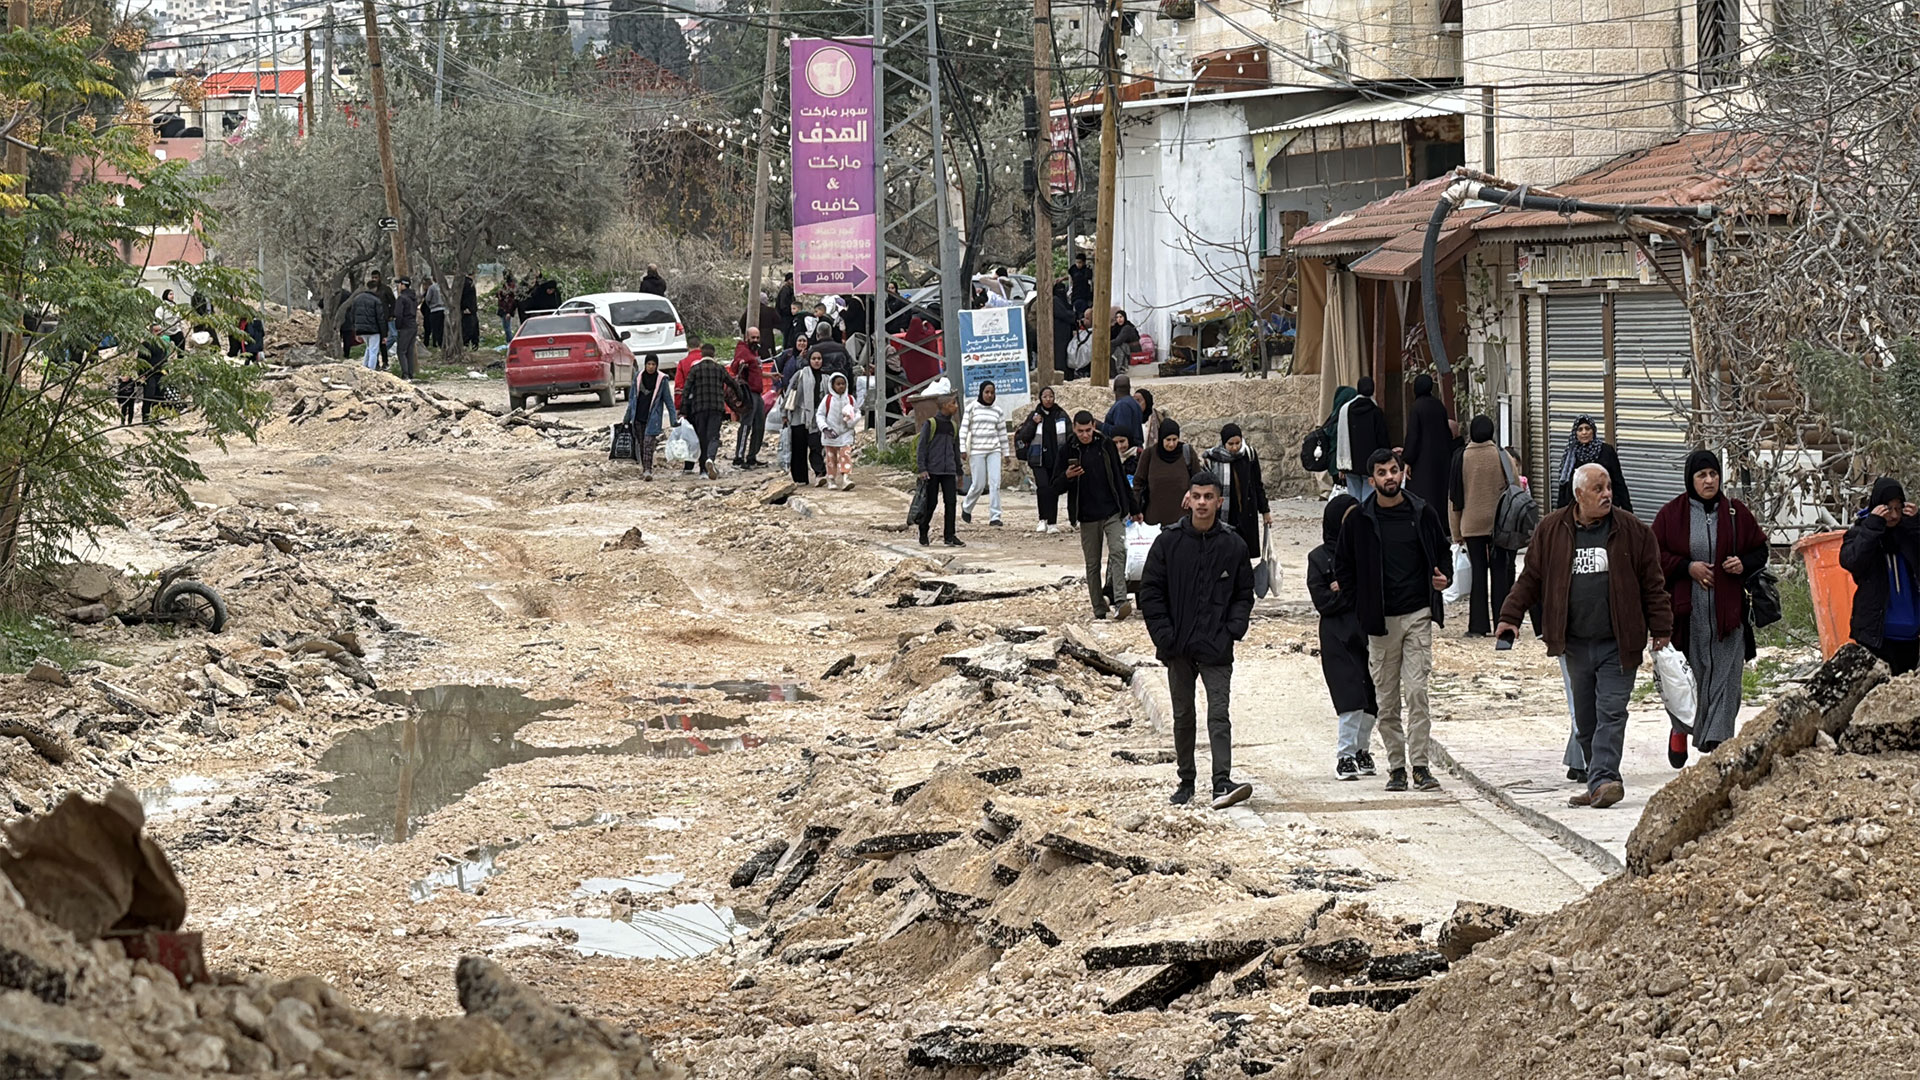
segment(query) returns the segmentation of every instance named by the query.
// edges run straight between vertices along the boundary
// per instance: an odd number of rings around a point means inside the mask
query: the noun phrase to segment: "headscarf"
[[[1179,437],[1180,427],[1176,421],[1167,418],[1160,425],[1154,448],[1161,461],[1169,464],[1179,460],[1184,456],[1184,448],[1176,444],[1175,450],[1169,451],[1165,448],[1165,440],[1169,437]]]
[[[1590,416],[1583,414],[1576,418],[1570,431],[1563,458],[1559,482],[1570,483],[1575,469],[1582,465],[1597,462],[1600,458],[1604,445],[1599,435],[1597,426]],[[1590,443],[1582,444],[1579,440],[1577,432],[1582,425],[1594,428],[1594,437]]]
[[[1220,437],[1223,446],[1234,437],[1245,437],[1241,428],[1237,423],[1229,422],[1222,426]]]
[[[1699,449],[1689,453],[1685,461],[1685,468],[1684,480],[1688,495],[1710,507],[1716,505],[1720,496],[1717,492],[1713,500],[1705,500],[1700,497],[1694,485],[1694,478],[1699,472],[1710,469],[1724,477],[1721,461],[1711,450]]]
[[[1469,433],[1471,443],[1488,443],[1492,441],[1494,436],[1494,421],[1488,416],[1482,414],[1474,417],[1470,424]]]
[[[1413,386],[1415,397],[1431,396],[1434,388],[1434,382],[1430,375],[1422,373],[1415,377]]]
[[[994,386],[993,380],[984,380],[977,391],[976,400],[978,404],[984,405],[988,404],[985,399],[985,393],[987,389]]]
[[[658,387],[661,377],[659,369],[659,359],[657,354],[645,354],[642,361],[642,371],[640,379],[640,384],[647,395],[651,397]],[[655,368],[651,371],[646,371],[644,366],[648,363],[652,363]]]
[[[1869,509],[1884,505],[1896,500],[1903,503],[1906,501],[1902,485],[1897,481],[1888,477],[1882,477],[1875,480],[1871,490],[1871,494],[1868,504]]]
[[[1328,546],[1337,544],[1347,513],[1360,504],[1349,494],[1342,492],[1329,500],[1323,514],[1323,540]]]
[[[1371,376],[1362,376],[1357,380],[1356,387],[1359,396],[1371,398],[1375,390],[1375,383]]]

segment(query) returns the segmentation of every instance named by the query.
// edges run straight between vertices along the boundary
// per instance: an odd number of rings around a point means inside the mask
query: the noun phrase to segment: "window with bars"
[[[1740,51],[1739,0],[1699,0],[1697,11],[1697,53],[1699,74],[1703,87],[1709,88],[1735,84],[1739,79]]]

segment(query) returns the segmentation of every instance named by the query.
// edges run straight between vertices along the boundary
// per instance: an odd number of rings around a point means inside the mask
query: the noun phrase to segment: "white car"
[[[650,353],[660,356],[662,369],[669,370],[684,356],[688,348],[684,325],[671,301],[661,295],[633,292],[611,292],[578,296],[564,301],[556,311],[562,313],[572,310],[590,310],[596,312],[615,328],[637,361]]]

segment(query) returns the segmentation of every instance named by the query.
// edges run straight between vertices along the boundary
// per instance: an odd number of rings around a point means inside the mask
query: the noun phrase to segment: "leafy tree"
[[[690,72],[690,55],[687,41],[679,26],[662,6],[649,8],[644,0],[611,0],[609,11],[609,31],[608,42],[610,49],[626,49],[676,75],[686,77]]]
[[[30,143],[29,157],[63,159],[81,163],[71,181],[49,190],[23,190],[25,177],[15,172],[0,179],[0,331],[9,343],[0,370],[0,575],[9,576],[59,560],[73,541],[122,524],[119,507],[134,490],[187,504],[185,485],[205,478],[187,451],[189,435],[203,435],[222,448],[234,435],[252,437],[268,410],[252,370],[232,365],[215,349],[191,347],[166,356],[164,332],[171,323],[195,318],[185,304],[161,311],[124,253],[144,251],[156,229],[200,233],[206,216],[205,186],[177,162],[158,162],[147,149],[153,133],[142,112],[125,106],[105,40],[92,36],[84,20],[14,29],[0,39],[0,104],[13,138]],[[161,350],[173,410],[191,422],[123,427],[116,398],[118,380],[135,376],[141,347]],[[226,267],[171,267],[210,309],[201,321],[222,329],[240,318],[252,287],[249,275]]]

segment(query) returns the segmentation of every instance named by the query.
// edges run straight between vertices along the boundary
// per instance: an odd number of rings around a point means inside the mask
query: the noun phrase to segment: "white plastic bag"
[[[699,457],[699,444],[698,437],[689,421],[682,418],[668,438],[665,449],[666,459],[673,462],[690,462],[697,461]]]
[[[1691,735],[1697,707],[1697,691],[1694,677],[1686,658],[1674,645],[1669,644],[1653,654],[1656,683],[1671,720],[1679,730]]]
[[[1129,581],[1137,581],[1141,579],[1147,557],[1155,539],[1161,531],[1159,527],[1139,522],[1128,522],[1125,527],[1126,559],[1126,576]]]
[[[1458,544],[1453,546],[1453,577],[1443,594],[1443,602],[1448,603],[1455,603],[1467,598],[1470,594],[1472,571],[1471,559],[1464,544]]]

